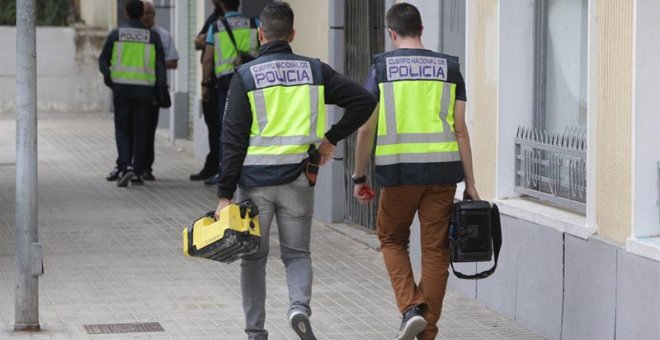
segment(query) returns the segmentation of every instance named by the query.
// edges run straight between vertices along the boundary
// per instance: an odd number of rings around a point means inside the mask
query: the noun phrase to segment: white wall
[[[519,125],[532,126],[533,107],[534,35],[534,0],[511,0],[500,2],[500,38],[498,81],[499,86],[498,95],[498,153],[496,198],[503,198],[519,196],[514,192],[515,180],[515,156],[514,139]]]
[[[422,22],[424,29],[422,36],[422,42],[425,48],[434,51],[439,51],[441,48],[440,44],[441,20],[437,20],[440,17],[442,2],[440,1],[410,0],[404,2],[407,2],[417,7],[422,17]],[[390,8],[386,8],[387,11]]]
[[[635,46],[634,118],[633,195],[633,232],[635,236],[658,236],[660,232],[660,221],[657,203],[658,199],[658,175],[657,164],[660,160],[660,66],[657,59],[660,52],[660,23],[657,19],[660,8],[660,2],[656,0],[637,0],[635,35],[636,39]]]
[[[86,25],[106,29],[110,29],[113,24],[114,17],[113,13],[113,2],[106,0],[80,0],[80,14],[81,18]]]
[[[89,111],[108,110],[110,94],[104,85],[97,66],[97,58],[105,38],[106,31],[97,31],[86,29],[79,31],[73,28],[39,27],[37,31],[37,86],[38,106],[40,111],[61,111],[68,110]],[[15,80],[16,74],[16,27],[6,27],[0,27],[0,46],[6,46],[0,53],[0,111],[15,110],[16,86]]]

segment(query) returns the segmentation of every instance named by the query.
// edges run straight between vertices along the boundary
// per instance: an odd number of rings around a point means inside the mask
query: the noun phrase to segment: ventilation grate
[[[157,322],[149,322],[145,323],[132,323],[110,324],[83,325],[88,334],[113,334],[126,333],[149,332],[157,332],[164,331],[161,325]]]

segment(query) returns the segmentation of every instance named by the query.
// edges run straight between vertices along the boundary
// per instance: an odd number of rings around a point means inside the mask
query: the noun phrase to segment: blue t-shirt
[[[215,32],[214,31],[214,25],[210,25],[207,34],[207,42],[206,40],[207,45],[214,45],[214,38],[213,36]],[[238,12],[234,11],[230,11],[225,14],[224,18],[230,18],[235,16],[239,16],[243,15]],[[257,27],[260,24],[259,19],[255,19]]]

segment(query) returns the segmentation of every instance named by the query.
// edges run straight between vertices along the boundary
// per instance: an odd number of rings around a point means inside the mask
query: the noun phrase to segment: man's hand
[[[202,94],[201,92],[202,100],[205,102],[209,102],[210,98],[209,90],[207,86],[202,86]]]
[[[323,138],[323,139],[317,151],[318,151],[320,158],[320,164],[318,165],[324,165],[334,156],[335,150],[335,146],[331,143],[325,138]]]
[[[365,205],[369,203],[373,198],[374,194],[373,190],[369,187],[367,183],[362,183],[360,184],[355,184],[354,187],[354,196],[358,201],[360,204]]]
[[[200,34],[195,38],[195,42],[194,40],[196,50],[202,50],[205,48],[207,35],[206,33],[202,34]]]
[[[221,211],[223,209],[229,205],[231,204],[231,200],[224,198],[220,198],[219,201],[218,206],[215,213],[214,218],[217,220],[219,220]]]
[[[463,200],[480,200],[480,198],[476,190],[476,188],[472,187],[467,187],[464,189]]]

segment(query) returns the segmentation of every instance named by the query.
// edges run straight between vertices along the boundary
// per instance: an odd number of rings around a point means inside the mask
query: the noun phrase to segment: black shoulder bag
[[[226,18],[222,18],[221,21],[234,47],[238,54],[238,56],[234,62],[234,66],[238,66],[250,62],[256,58],[247,52],[239,50],[234,36],[231,28]],[[254,19],[250,19],[251,21]]]
[[[449,236],[450,248],[450,264],[455,276],[461,279],[484,279],[495,272],[502,243],[502,237],[499,211],[497,206],[486,201],[477,201],[468,200],[455,203],[453,213]],[[490,261],[494,254],[494,263],[491,269],[472,275],[467,275],[455,270],[453,262],[485,262]]]

